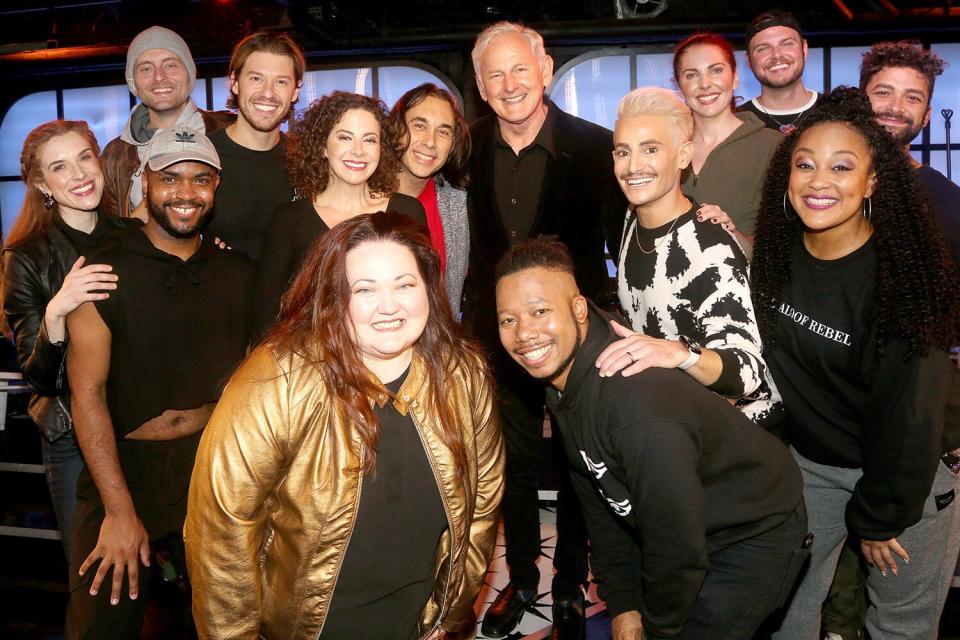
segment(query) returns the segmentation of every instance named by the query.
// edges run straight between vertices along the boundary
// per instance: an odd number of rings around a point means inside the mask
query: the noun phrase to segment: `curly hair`
[[[871,199],[871,223],[876,241],[877,267],[875,278],[875,301],[878,326],[877,352],[881,354],[892,339],[903,339],[907,344],[907,357],[926,353],[932,346],[947,348],[956,343],[960,315],[957,276],[939,228],[933,216],[924,191],[907,157],[891,136],[876,122],[868,97],[857,88],[841,87],[822,99],[817,108],[801,120],[802,124],[779,145],[770,162],[763,189],[755,239],[751,278],[752,291],[762,338],[767,349],[776,347],[774,337],[782,291],[792,277],[792,249],[803,229],[794,215],[789,220],[785,208],[791,205],[784,195],[788,189],[793,151],[799,139],[806,131],[824,123],[844,123],[862,136],[871,152],[871,167],[876,173],[877,183]]]
[[[282,299],[280,318],[266,340],[282,353],[291,352],[302,355],[329,387],[341,413],[356,430],[364,446],[363,470],[370,473],[375,467],[379,424],[371,401],[383,391],[363,363],[344,315],[349,306],[352,291],[346,273],[346,256],[354,248],[367,242],[393,242],[410,250],[416,262],[428,297],[429,313],[425,327],[414,348],[424,361],[430,386],[430,405],[441,426],[440,437],[452,452],[459,471],[466,469],[466,449],[456,413],[447,400],[448,382],[456,376],[458,370],[480,368],[489,376],[479,346],[463,337],[459,324],[454,320],[443,288],[439,257],[433,249],[425,229],[401,214],[389,211],[361,215],[338,224],[314,243],[299,273]]]
[[[328,136],[346,112],[351,109],[360,109],[370,112],[378,122],[380,129],[380,158],[377,166],[367,183],[372,193],[380,197],[389,197],[397,190],[402,150],[402,140],[389,121],[386,106],[381,100],[349,92],[335,91],[313,102],[292,127],[287,142],[287,167],[299,199],[313,199],[327,188],[329,183],[330,167],[325,152]]]
[[[906,41],[882,42],[873,45],[868,51],[863,54],[860,71],[859,88],[865,90],[873,76],[883,69],[893,67],[901,67],[913,69],[925,77],[928,84],[928,99],[932,95],[936,78],[942,74],[947,63],[935,53],[923,49],[921,43]]]

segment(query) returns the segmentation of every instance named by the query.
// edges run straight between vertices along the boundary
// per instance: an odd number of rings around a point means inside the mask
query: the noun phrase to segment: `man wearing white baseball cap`
[[[196,78],[196,67],[187,43],[175,32],[159,26],[153,26],[143,31],[133,39],[128,49],[126,63],[126,81],[132,94],[140,99],[140,103],[134,107],[121,135],[108,143],[102,153],[101,162],[105,179],[105,185],[100,212],[124,217],[134,215],[146,221],[147,215],[139,179],[144,162],[147,146],[158,128],[187,127],[208,135],[232,123],[236,116],[228,112],[211,112],[199,109],[190,98]]]
[[[74,427],[87,466],[77,482],[78,503],[70,562],[71,589],[67,618],[68,639],[139,638],[152,574],[160,569],[186,583],[181,532],[186,511],[187,488],[200,435],[227,379],[244,355],[249,333],[248,311],[253,262],[241,253],[220,249],[201,232],[212,208],[219,179],[220,160],[212,143],[201,131],[182,127],[159,130],[145,151],[141,185],[149,217],[145,225],[117,232],[94,257],[112,268],[124,285],[107,298],[82,304],[66,319],[71,340],[66,363],[73,396]],[[189,597],[184,596],[182,606],[189,610]]]

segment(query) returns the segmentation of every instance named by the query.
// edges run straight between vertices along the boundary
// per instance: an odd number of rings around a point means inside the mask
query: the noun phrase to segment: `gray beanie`
[[[126,61],[126,78],[129,89],[133,94],[137,95],[134,79],[134,70],[137,59],[143,52],[152,49],[166,49],[174,53],[182,62],[188,73],[190,86],[188,91],[192,92],[196,77],[196,67],[187,43],[175,32],[160,26],[153,26],[138,34],[132,41],[128,49]]]

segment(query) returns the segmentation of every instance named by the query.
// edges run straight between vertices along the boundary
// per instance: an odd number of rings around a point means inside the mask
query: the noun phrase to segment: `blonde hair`
[[[485,28],[478,36],[471,54],[475,75],[479,75],[480,67],[480,60],[483,53],[492,40],[501,35],[511,33],[518,33],[526,39],[542,68],[546,57],[546,53],[543,38],[537,31],[517,23],[506,21],[500,21]]]
[[[645,86],[633,90],[620,101],[617,111],[617,120],[641,116],[660,116],[669,119],[681,136],[681,142],[687,142],[693,139],[694,123],[692,114],[686,103],[674,92],[663,88],[651,86]]]

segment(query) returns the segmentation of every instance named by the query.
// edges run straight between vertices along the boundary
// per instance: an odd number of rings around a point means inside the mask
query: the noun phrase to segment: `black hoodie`
[[[547,392],[547,403],[559,422],[591,542],[593,571],[611,616],[638,609],[649,637],[675,637],[682,629],[708,572],[711,554],[743,540],[765,533],[785,522],[802,500],[802,478],[796,463],[782,443],[744,416],[739,410],[680,370],[652,368],[630,377],[601,378],[594,362],[603,349],[618,338],[608,323],[612,317],[590,303],[588,333],[574,361],[562,394],[551,388]]]
[[[198,250],[186,261],[156,248],[140,227],[126,229],[113,235],[114,242],[89,257],[88,264],[110,264],[118,278],[118,287],[107,299],[94,302],[97,310],[112,334],[110,369],[107,384],[107,399],[116,434],[119,439],[168,409],[192,409],[218,400],[224,383],[244,356],[249,334],[249,304],[254,262],[240,253],[216,248],[210,238],[204,238]]]

